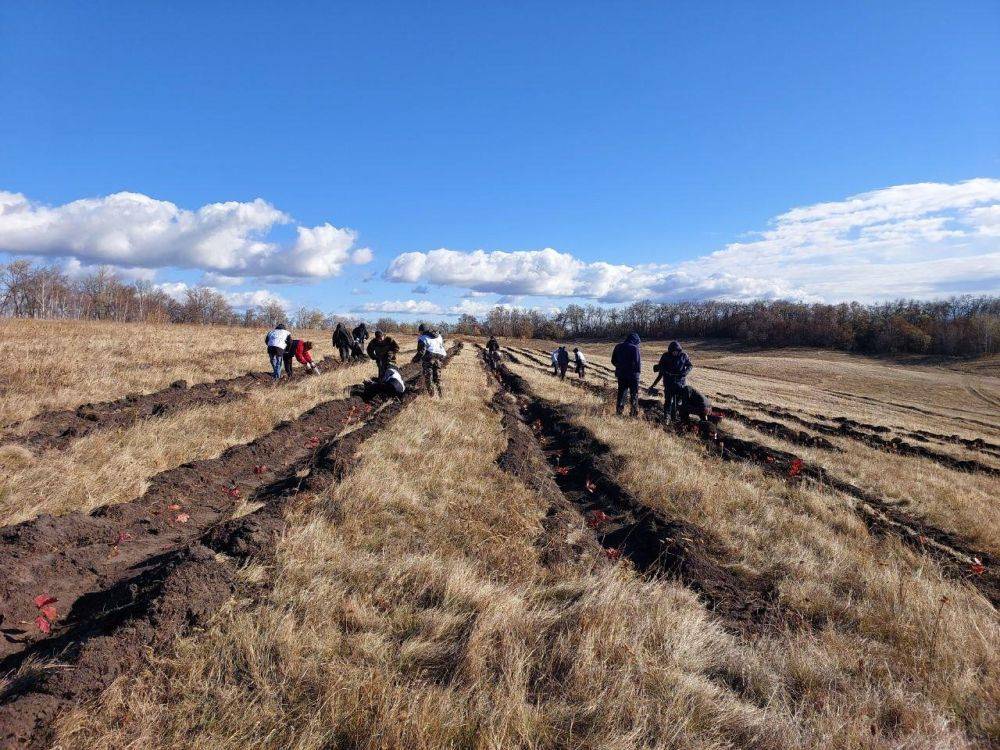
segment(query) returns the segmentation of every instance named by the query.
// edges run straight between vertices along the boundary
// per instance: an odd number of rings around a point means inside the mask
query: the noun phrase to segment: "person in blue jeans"
[[[612,354],[612,363],[615,367],[615,372],[618,386],[616,411],[618,415],[623,415],[626,392],[630,398],[630,416],[638,416],[638,405],[639,381],[641,370],[640,337],[634,332],[628,335],[624,341],[616,345]]]
[[[273,376],[275,383],[279,380],[281,376],[284,363],[284,357],[285,351],[289,348],[291,341],[291,334],[282,323],[278,323],[265,337],[265,342],[267,346],[268,354],[273,371]]]

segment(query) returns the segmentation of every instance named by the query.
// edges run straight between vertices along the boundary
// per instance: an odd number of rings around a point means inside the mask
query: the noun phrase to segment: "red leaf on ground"
[[[47,634],[51,634],[51,626],[49,621],[45,617],[40,615],[35,619],[35,623],[41,632]]]
[[[571,468],[563,466],[564,467],[559,467],[555,468],[555,472],[559,475],[564,476],[568,475]]]
[[[769,463],[774,463],[775,459],[773,456],[769,455],[768,454],[765,458],[765,460]]]
[[[119,544],[129,542],[133,540],[133,536],[130,533],[123,530],[120,530],[118,534],[117,543]]]
[[[793,477],[798,476],[801,472],[803,465],[803,461],[799,458],[795,458],[792,462],[788,472],[788,476]]]
[[[237,487],[232,487],[227,490],[227,494],[231,497],[236,498],[240,498],[241,492]]]
[[[176,516],[175,520],[180,523],[186,523],[190,518],[189,514],[185,513],[181,513]]]
[[[41,608],[41,612],[44,617],[51,622],[55,621],[57,618],[57,610],[53,605],[49,604]]]
[[[177,511],[181,509],[181,504],[177,503],[173,503],[168,506],[168,509],[172,511]]]
[[[258,465],[253,467],[254,474],[259,475],[268,472],[268,467],[264,465]]]
[[[970,566],[970,571],[975,575],[981,575],[985,572],[986,568],[979,558],[973,558],[973,562]]]
[[[44,594],[35,597],[34,602],[35,606],[40,609],[48,605],[56,603],[58,601],[57,598]]]
[[[587,522],[588,526],[592,528],[596,528],[611,519],[604,511],[596,510],[591,515]]]
[[[616,560],[620,559],[621,555],[621,550],[617,548],[609,548],[605,549],[605,553],[608,558],[612,560]]]

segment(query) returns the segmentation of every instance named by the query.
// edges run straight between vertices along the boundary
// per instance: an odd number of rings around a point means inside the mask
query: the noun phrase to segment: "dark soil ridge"
[[[963,459],[936,451],[925,446],[908,443],[899,437],[888,439],[877,433],[888,433],[892,428],[883,426],[860,423],[845,417],[827,418],[838,425],[834,426],[806,419],[786,409],[761,402],[746,400],[730,394],[718,394],[723,398],[744,404],[777,418],[792,421],[824,434],[847,438],[884,452],[900,455],[924,458],[953,470],[985,474],[991,476],[1000,476],[1000,469],[972,459]]]
[[[522,418],[517,398],[506,390],[501,379],[496,377],[498,388],[491,400],[491,408],[498,413],[508,443],[496,460],[498,467],[519,481],[549,504],[542,522],[542,532],[536,544],[540,552],[539,562],[557,574],[568,567],[575,572],[595,570],[609,565],[604,551],[586,525],[586,520],[574,504],[568,500],[556,482],[554,471],[534,434]],[[488,375],[494,374],[485,363],[484,350],[480,347],[480,361]]]
[[[89,593],[105,590],[119,580],[137,574],[151,558],[194,541],[210,527],[227,518],[240,501],[273,480],[283,467],[296,466],[316,454],[322,444],[368,416],[372,408],[364,393],[322,402],[292,421],[282,423],[250,443],[229,447],[219,457],[184,464],[150,478],[148,491],[131,502],[101,507],[89,514],[44,515],[30,521],[0,529],[0,568],[6,573],[0,581],[0,661],[46,638],[34,622],[39,613],[33,601],[39,594],[58,598],[58,612],[68,612],[71,620],[76,600]],[[400,369],[407,380],[419,375],[420,364],[406,364]],[[52,628],[56,637],[64,626],[65,615]]]
[[[362,443],[385,428],[419,393],[419,373],[409,377],[407,394],[397,399],[382,400],[371,417],[360,426],[328,442],[281,478],[261,487],[252,498],[263,506],[247,516],[225,521],[209,529],[198,542],[158,556],[139,574],[119,581],[108,590],[83,597],[73,609],[80,612],[79,625],[0,663],[0,674],[28,661],[28,657],[42,660],[58,658],[61,664],[72,663],[72,668],[47,669],[27,668],[0,694],[0,739],[5,747],[48,748],[55,718],[72,704],[97,695],[117,677],[144,661],[147,650],[159,651],[178,638],[206,623],[236,588],[231,568],[213,555],[218,551],[241,561],[270,559],[284,527],[284,509],[292,502],[314,496],[340,481],[350,468]]]
[[[94,432],[128,428],[141,421],[171,414],[200,405],[219,405],[245,399],[249,394],[249,389],[273,385],[271,373],[251,372],[244,375],[190,385],[184,380],[177,380],[167,388],[147,394],[130,394],[120,399],[104,402],[83,404],[73,409],[44,412],[29,419],[8,426],[0,438],[0,444],[14,444],[46,450],[63,450],[74,442]],[[324,373],[353,363],[327,356],[317,364]],[[276,383],[280,387],[295,379],[284,378]],[[27,429],[24,433],[17,432],[20,428]]]
[[[897,504],[831,474],[823,467],[808,463],[796,455],[728,434],[709,423],[689,423],[685,425],[669,425],[663,419],[662,405],[658,401],[642,400],[641,405],[651,419],[660,422],[666,430],[695,435],[725,460],[750,462],[791,483],[809,479],[852,498],[852,505],[873,533],[894,536],[913,549],[932,558],[949,577],[969,584],[978,590],[996,608],[1000,608],[1000,577],[997,566],[1000,558],[975,548],[957,534],[943,530],[902,510]]]
[[[555,472],[554,478],[562,494],[586,516],[595,536],[610,558],[625,557],[645,574],[675,576],[698,594],[729,630],[745,635],[753,635],[805,624],[802,617],[780,604],[776,573],[757,574],[729,563],[734,555],[715,534],[708,530],[679,519],[668,519],[642,503],[614,479],[623,461],[584,427],[574,424],[568,411],[535,395],[526,381],[503,364],[499,374],[506,389],[517,398],[523,418],[530,422],[537,441],[546,446],[548,459]]]
[[[828,393],[850,399],[858,400],[884,407],[891,406],[940,419],[960,420],[967,424],[973,424],[991,429],[995,431],[998,426],[994,423],[990,423],[967,417],[958,417],[940,412],[926,409],[912,405],[888,401],[882,401],[872,397],[853,394],[841,391],[829,390]],[[979,413],[957,408],[954,410],[968,413]]]

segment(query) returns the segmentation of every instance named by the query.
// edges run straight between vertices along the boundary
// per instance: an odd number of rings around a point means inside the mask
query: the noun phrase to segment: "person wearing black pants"
[[[625,397],[628,392],[631,416],[638,416],[638,404],[639,382],[641,371],[640,339],[637,333],[630,333],[624,341],[616,345],[612,354],[612,363],[615,367],[616,378],[618,384],[616,409],[618,415],[622,415],[624,411]]]
[[[677,341],[671,341],[667,351],[661,357],[654,369],[658,374],[650,388],[651,392],[662,377],[664,384],[664,416],[672,422],[676,420],[677,403],[684,400],[686,396],[686,376],[694,368],[688,356],[682,349]]]

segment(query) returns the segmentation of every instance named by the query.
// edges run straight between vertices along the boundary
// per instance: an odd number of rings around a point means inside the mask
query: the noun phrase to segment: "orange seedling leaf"
[[[172,511],[177,511],[181,509],[181,504],[177,503],[173,503],[168,506],[168,509]]]
[[[986,568],[979,558],[974,557],[970,566],[970,571],[975,575],[981,575],[985,572]]]
[[[46,594],[43,594],[35,597],[34,602],[35,606],[40,609],[44,607],[55,603],[59,600],[56,598]]]
[[[621,550],[617,548],[609,548],[605,549],[606,556],[611,560],[616,561],[620,559],[621,555]]]
[[[253,473],[259,475],[268,472],[268,467],[264,465],[257,465],[253,467]]]
[[[117,543],[118,544],[129,542],[133,540],[132,534],[124,530],[120,530],[118,534]]]
[[[242,492],[236,487],[230,487],[227,491],[228,495],[233,498],[239,498]]]
[[[176,516],[175,520],[180,523],[186,523],[190,518],[189,514],[185,513],[181,513]]]
[[[570,471],[570,468],[565,466],[555,467],[555,473],[559,475],[564,476],[568,475]]]
[[[41,614],[50,622],[54,622],[57,618],[57,609],[52,605],[50,604],[40,608]]]
[[[35,623],[39,630],[45,634],[51,634],[51,624],[45,617],[41,615],[35,618]]]

